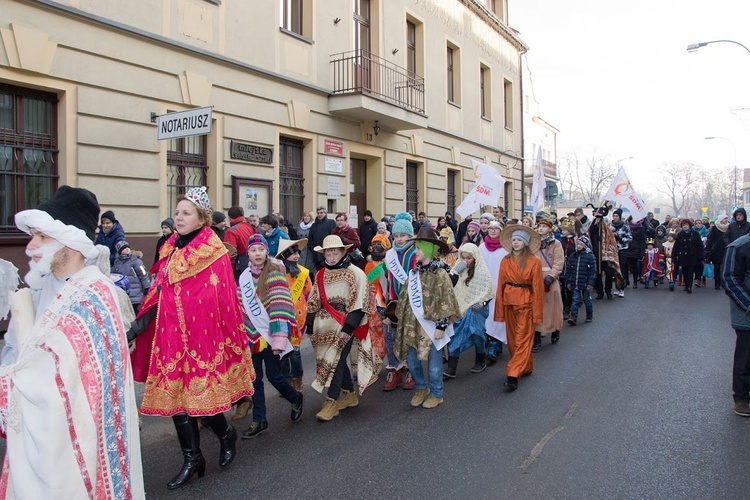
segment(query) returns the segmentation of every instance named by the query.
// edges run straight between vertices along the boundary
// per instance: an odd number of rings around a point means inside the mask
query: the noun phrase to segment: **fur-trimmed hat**
[[[93,243],[99,218],[99,203],[94,193],[82,188],[75,188],[63,184],[51,198],[43,202],[35,209],[21,211],[15,215],[16,226],[27,234],[31,234],[31,227],[53,238],[64,245],[80,252],[88,259],[96,257],[98,252]]]

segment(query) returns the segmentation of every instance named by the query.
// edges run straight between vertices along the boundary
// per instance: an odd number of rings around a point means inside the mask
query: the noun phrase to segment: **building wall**
[[[372,52],[400,66],[406,66],[406,18],[421,22],[419,33],[421,76],[425,77],[427,126],[408,130],[384,129],[374,136],[373,122],[328,111],[334,83],[330,55],[352,50],[354,37],[350,0],[306,0],[305,36],[294,36],[279,28],[280,1],[132,0],[126,6],[118,0],[21,1],[0,0],[0,42],[0,83],[52,92],[58,96],[59,183],[84,187],[96,193],[103,210],[113,209],[129,236],[157,237],[160,221],[173,211],[167,201],[167,142],[157,140],[157,129],[150,116],[213,105],[213,128],[207,139],[208,189],[216,209],[227,209],[232,203],[233,177],[267,180],[273,184],[272,210],[279,210],[279,137],[284,136],[304,141],[304,206],[307,211],[327,203],[328,177],[340,178],[344,187],[332,210],[347,211],[350,204],[348,168],[351,157],[367,160],[367,204],[377,218],[404,210],[406,160],[419,163],[419,208],[434,220],[445,211],[447,169],[457,171],[457,204],[474,183],[469,160],[476,159],[494,165],[513,187],[511,199],[503,201],[511,215],[521,214],[521,148],[522,144],[520,56],[526,47],[482,7],[483,2],[471,0],[387,0],[372,0]],[[449,42],[460,49],[460,107],[446,102],[446,46]],[[274,149],[271,165],[230,158],[231,141]],[[481,118],[479,106],[479,68],[482,63],[491,71],[491,120]],[[326,139],[343,142],[343,174],[327,172],[324,145]],[[504,82],[512,83],[513,124],[504,126]],[[295,223],[301,214],[283,214]]]

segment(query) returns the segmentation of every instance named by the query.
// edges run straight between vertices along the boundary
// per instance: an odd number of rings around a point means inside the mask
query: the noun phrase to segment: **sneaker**
[[[352,407],[356,407],[359,403],[357,393],[354,391],[349,391],[343,390],[341,396],[336,400],[339,410],[341,410]]]
[[[621,289],[620,291],[619,289],[618,295],[620,298],[624,298],[625,295],[624,290],[625,289]]]
[[[569,318],[567,322],[570,326],[575,326],[577,322],[578,321],[574,318]]]
[[[421,406],[427,399],[429,395],[429,389],[417,389],[411,401],[411,406],[416,407]]]
[[[304,405],[304,400],[303,395],[304,394],[300,393],[298,401],[291,406],[291,419],[293,423],[299,421],[303,413]]]
[[[443,403],[443,398],[438,398],[431,396],[430,396],[423,402],[422,407],[425,408],[429,409],[434,408]]]
[[[750,417],[750,405],[746,402],[739,402],[735,403],[734,412],[736,415],[743,417]]]
[[[585,323],[591,323],[593,320],[593,315],[591,315],[587,314],[585,321]]]
[[[410,372],[406,369],[404,369],[406,373],[405,378],[404,376],[403,390],[410,390],[414,389],[415,385],[415,383]]]
[[[383,388],[383,391],[391,391],[395,389],[402,384],[402,375],[400,370],[389,369],[387,373],[386,382]]]
[[[475,365],[471,368],[470,372],[473,373],[479,373],[485,370],[487,365],[486,365],[484,361],[479,361],[478,359],[475,363]]]
[[[268,425],[267,421],[257,422],[253,421],[248,429],[242,432],[242,439],[251,439],[256,437],[260,434],[268,429]]]
[[[337,401],[331,398],[326,398],[323,404],[322,408],[316,415],[316,419],[323,421],[330,421],[339,414],[339,410],[338,406]]]

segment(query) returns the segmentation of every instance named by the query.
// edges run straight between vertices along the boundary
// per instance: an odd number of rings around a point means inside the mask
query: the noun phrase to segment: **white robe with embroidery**
[[[70,277],[60,291],[38,318],[31,332],[24,333],[15,362],[0,367],[0,426],[7,436],[7,448],[0,483],[0,498],[145,498],[144,492],[137,411],[131,365],[114,284],[95,267],[89,266]]]

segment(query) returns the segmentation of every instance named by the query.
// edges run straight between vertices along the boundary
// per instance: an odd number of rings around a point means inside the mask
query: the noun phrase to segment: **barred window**
[[[0,84],[0,233],[16,233],[14,215],[19,211],[35,207],[52,196],[57,187],[58,179],[57,159],[58,155],[57,130],[57,95]]]
[[[167,156],[167,199],[168,203],[167,210],[170,215],[175,208],[177,196],[185,193],[188,188],[206,186],[208,169],[207,160],[207,136],[200,135],[169,140]]]
[[[416,162],[406,161],[406,207],[407,211],[412,211],[416,214],[418,211],[419,202],[418,187],[418,165]]]
[[[280,178],[279,201],[280,213],[293,224],[299,221],[303,212],[304,194],[303,161],[303,155],[304,143],[300,140],[280,136],[279,159],[279,174]]]

